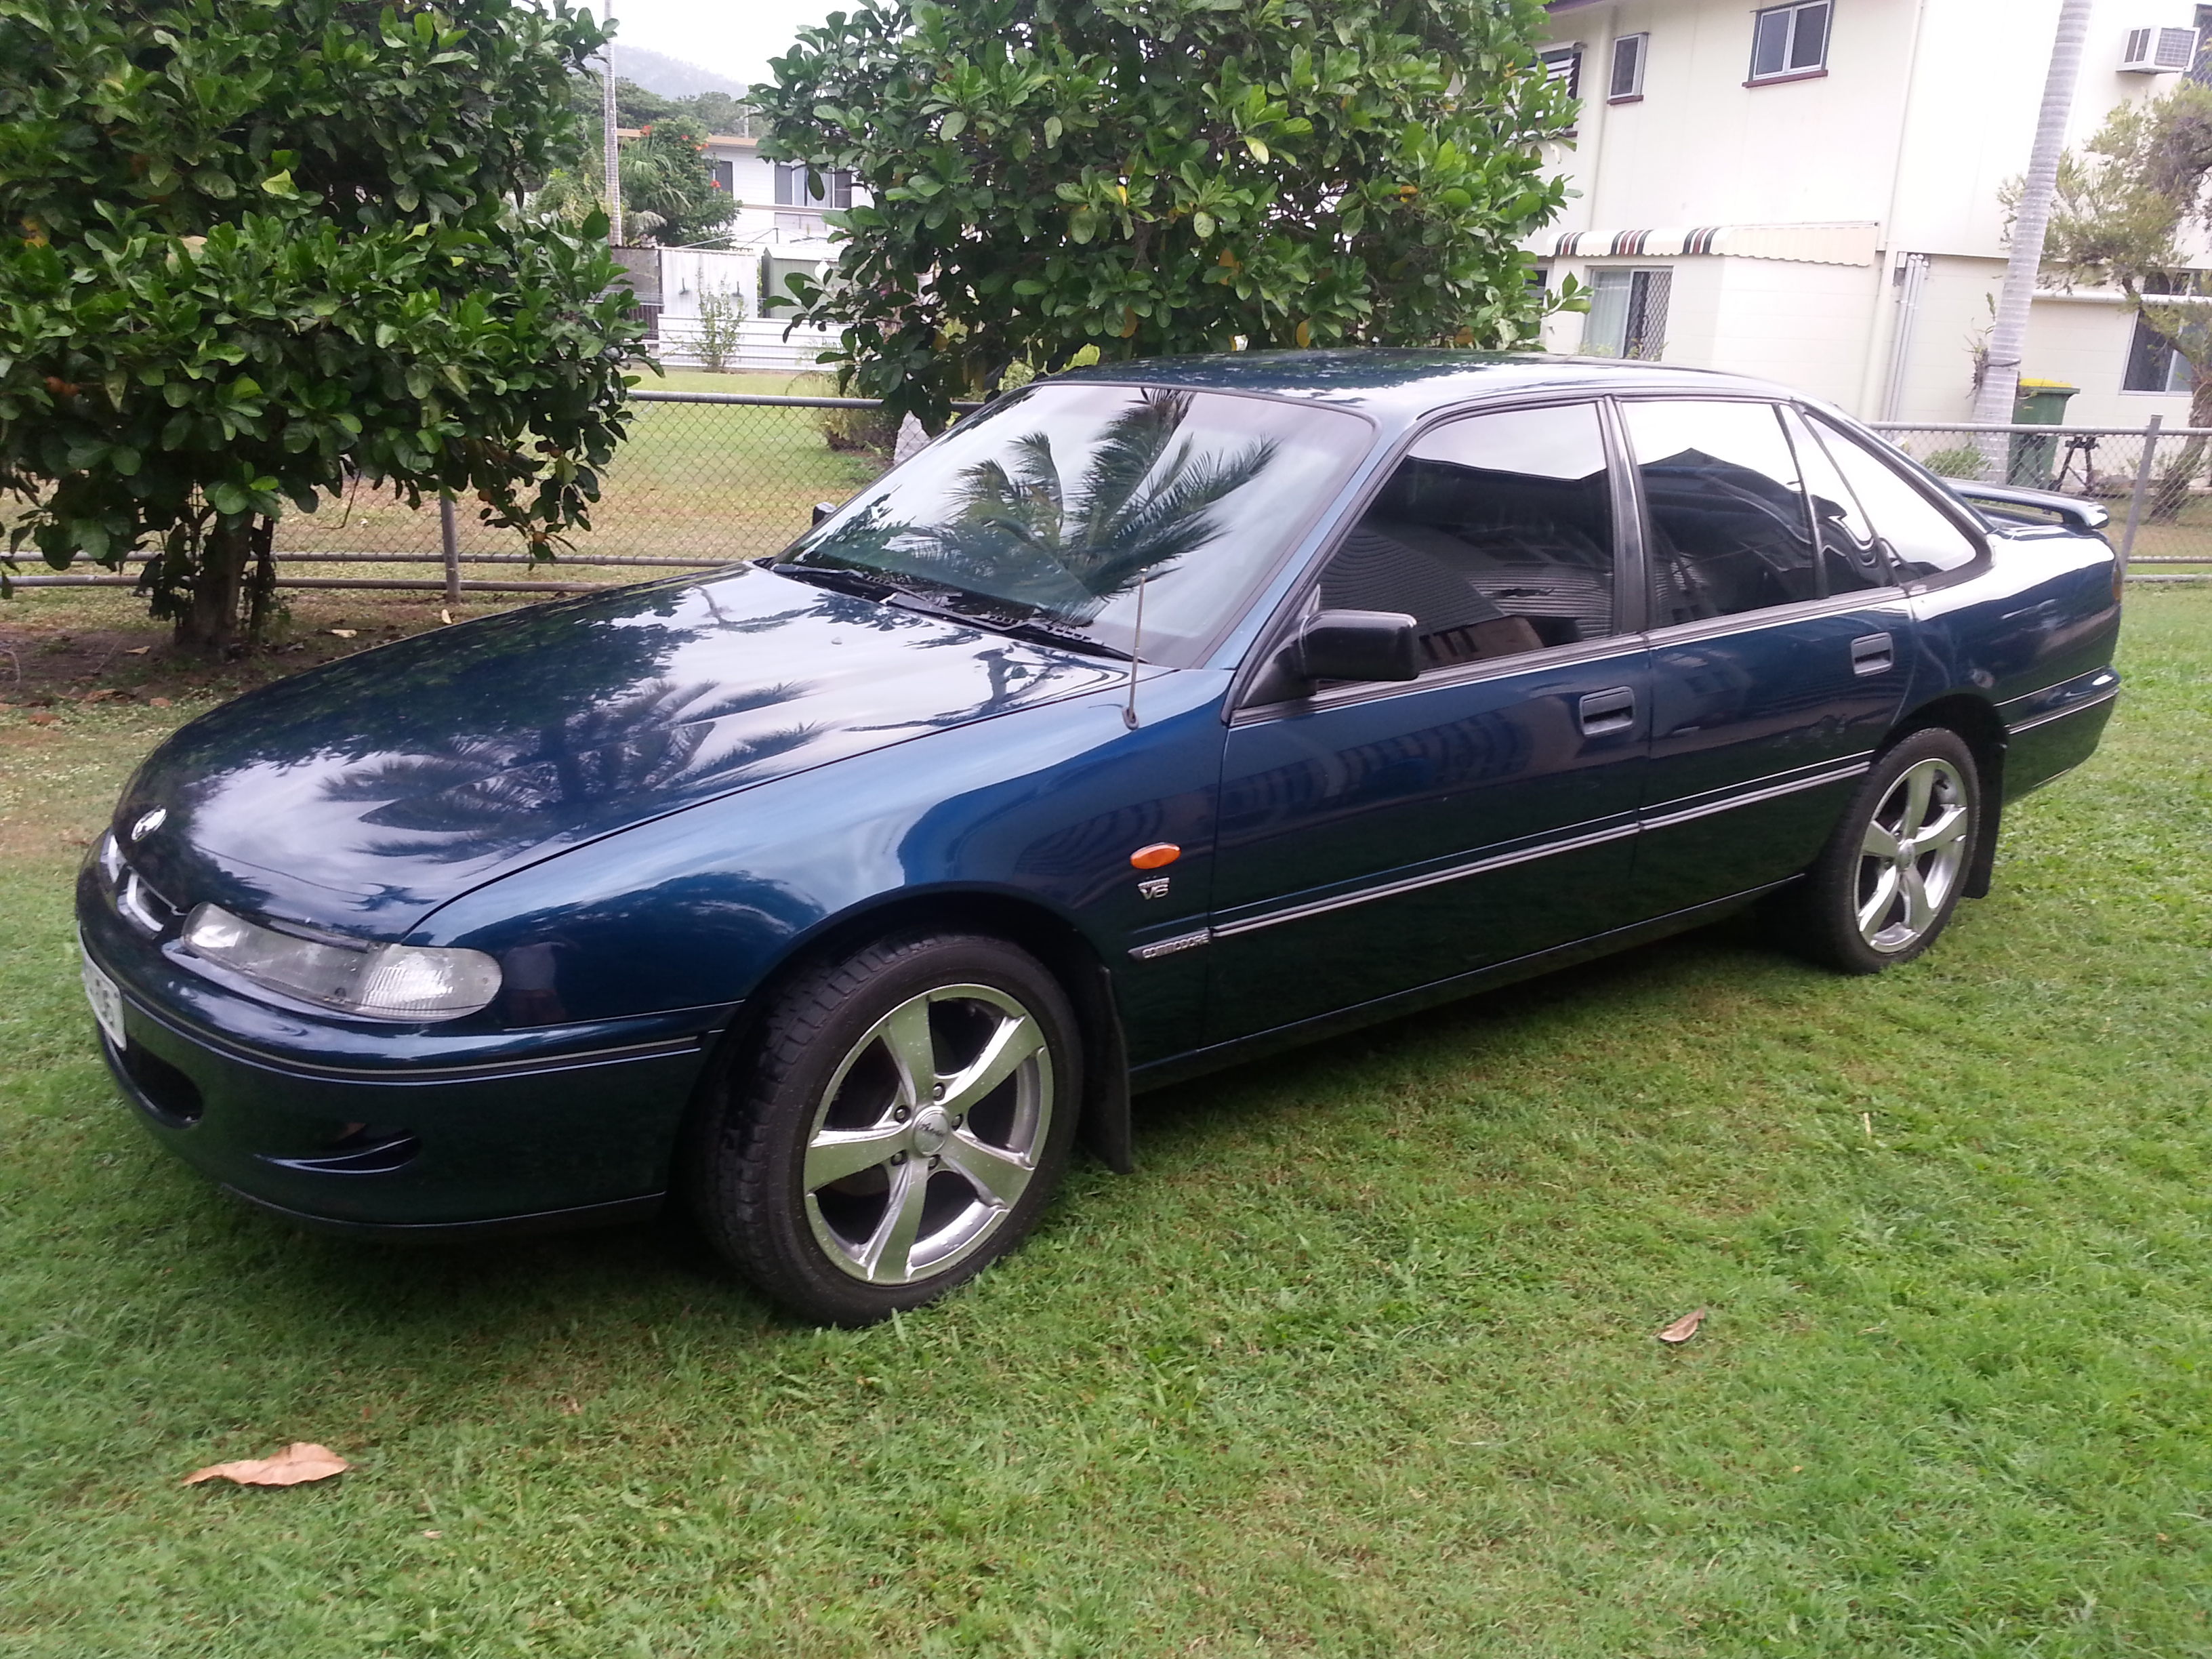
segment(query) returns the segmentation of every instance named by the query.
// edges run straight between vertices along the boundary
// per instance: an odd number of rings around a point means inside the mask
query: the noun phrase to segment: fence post
[[[441,491],[440,497],[440,516],[446,587],[445,597],[449,605],[458,603],[461,597],[459,585],[460,577],[454,501],[450,491]]]
[[[2124,580],[2140,522],[2144,495],[2153,467],[2158,439],[2162,424],[2162,414],[2153,414],[2144,431],[2144,446],[2130,497],[2128,516],[2119,555],[2120,574]]]

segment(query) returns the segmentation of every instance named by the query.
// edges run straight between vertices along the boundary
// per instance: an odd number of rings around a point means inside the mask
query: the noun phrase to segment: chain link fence
[[[474,501],[426,502],[416,509],[364,485],[313,514],[287,513],[277,523],[274,549],[281,587],[486,592],[568,592],[591,586],[643,579],[654,572],[710,568],[778,551],[808,526],[815,503],[841,501],[890,467],[896,430],[874,400],[727,393],[636,392],[631,434],[603,474],[589,532],[577,532],[555,562],[532,562],[517,533],[484,525]],[[135,575],[45,574],[31,564],[13,582],[20,586],[129,585]]]
[[[1875,423],[1872,428],[1933,472],[1959,480],[2044,490],[2100,502],[2112,515],[2106,534],[2127,558],[2129,580],[2142,582],[2200,582],[2212,580],[2212,428],[2165,428],[2155,420],[2142,428],[2057,426]]]
[[[710,568],[778,551],[806,527],[816,502],[842,501],[890,466],[896,433],[872,400],[737,393],[638,392],[631,434],[604,474],[590,532],[578,532],[556,563],[532,562],[515,533],[484,526],[471,502],[405,505],[365,487],[312,514],[288,514],[277,524],[279,586],[461,592],[550,592],[641,579],[655,571]],[[2108,535],[2129,555],[2130,581],[2212,580],[2212,429],[2161,430],[2155,421],[2148,428],[1876,424],[1874,429],[1933,471],[1953,477],[2049,490],[2101,501],[2112,514]],[[33,565],[13,580],[21,586],[129,585],[133,574],[40,574]]]

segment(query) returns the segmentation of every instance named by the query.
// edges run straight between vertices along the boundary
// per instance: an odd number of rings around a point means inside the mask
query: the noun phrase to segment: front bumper
[[[349,1231],[477,1232],[622,1218],[650,1208],[665,1189],[679,1130],[713,1040],[732,1011],[724,1007],[529,1030],[460,1032],[314,1019],[253,1001],[192,974],[117,915],[89,865],[80,880],[77,915],[87,952],[123,993],[125,1042],[100,1040],[112,1073],[155,1138],[196,1170],[246,1199],[303,1223]]]

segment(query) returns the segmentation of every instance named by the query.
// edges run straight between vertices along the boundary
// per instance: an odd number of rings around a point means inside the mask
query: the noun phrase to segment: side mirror
[[[833,515],[837,509],[836,504],[829,502],[816,502],[811,510],[811,526],[818,526]]]
[[[1364,682],[1412,681],[1421,672],[1416,618],[1406,613],[1345,610],[1322,611],[1307,618],[1296,636],[1282,648],[1277,661],[1288,673],[1308,683],[1322,680]]]

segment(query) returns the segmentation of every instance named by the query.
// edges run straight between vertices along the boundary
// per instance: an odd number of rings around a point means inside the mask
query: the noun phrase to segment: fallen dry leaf
[[[133,655],[141,655],[149,653],[152,647],[143,647],[126,650],[122,654]]]
[[[30,724],[40,726],[46,726],[54,724],[57,717],[50,712],[40,711],[33,713],[27,717]]]
[[[323,1445],[309,1443],[294,1443],[276,1455],[265,1459],[240,1461],[204,1468],[185,1478],[184,1484],[197,1484],[214,1479],[225,1479],[241,1485],[288,1486],[325,1479],[344,1472],[350,1465]]]
[[[350,639],[356,637],[358,633],[357,629],[343,628],[332,628],[325,631],[332,635],[343,639]]]
[[[151,707],[166,708],[172,706],[171,700],[165,697],[157,696],[149,699],[149,702]]]
[[[441,623],[448,625],[452,624],[453,620],[448,608],[441,608],[439,615]]]
[[[1676,1321],[1656,1334],[1657,1340],[1674,1345],[1685,1343],[1696,1334],[1708,1313],[1708,1309],[1699,1308]]]

